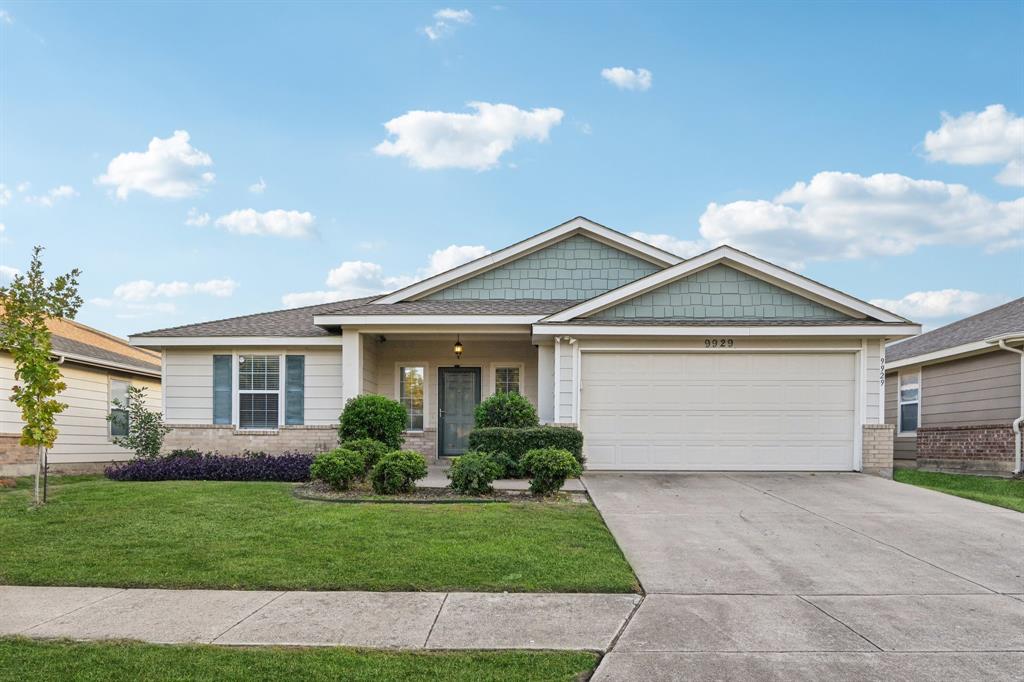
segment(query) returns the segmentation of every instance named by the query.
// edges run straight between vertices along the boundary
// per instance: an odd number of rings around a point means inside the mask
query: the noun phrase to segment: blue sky
[[[0,3],[0,278],[26,265],[32,244],[44,244],[49,272],[82,268],[83,322],[119,334],[358,295],[394,287],[581,215],[690,255],[725,241],[865,299],[880,300],[931,327],[1024,293],[1024,50],[1024,3],[501,4],[156,4]]]

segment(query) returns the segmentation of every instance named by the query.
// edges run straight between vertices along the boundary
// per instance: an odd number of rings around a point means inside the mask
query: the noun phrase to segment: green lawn
[[[634,574],[593,505],[568,502],[416,505],[327,503],[295,499],[291,483],[165,482],[126,483],[79,478],[67,484],[52,479],[49,504],[36,510],[29,506],[30,490],[21,488],[0,493],[0,584],[243,589],[627,592],[639,590]]]
[[[910,469],[895,469],[893,478],[898,481],[1018,511],[1024,512],[1024,480],[919,471]]]
[[[482,681],[520,680],[549,681],[578,679],[596,666],[598,655],[586,652],[396,652],[327,648],[234,648],[211,646],[171,646],[121,642],[105,643],[44,642],[21,639],[0,639],[0,680],[27,682],[58,680],[100,682],[111,680],[132,680],[137,682],[195,680],[344,680],[348,681],[407,680]]]

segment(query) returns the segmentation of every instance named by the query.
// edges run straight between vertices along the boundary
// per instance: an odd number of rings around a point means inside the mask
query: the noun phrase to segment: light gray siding
[[[596,314],[591,319],[624,319],[645,318],[668,319],[803,319],[830,320],[847,319],[844,314],[735,269],[724,265],[715,265]]]
[[[426,299],[443,300],[509,299],[566,300],[585,300],[659,271],[659,266],[582,235],[577,235],[429,295]]]

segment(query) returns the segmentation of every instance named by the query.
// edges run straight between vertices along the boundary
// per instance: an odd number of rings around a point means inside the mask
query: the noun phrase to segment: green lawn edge
[[[594,652],[544,651],[467,651],[449,652],[391,651],[327,647],[306,648],[278,647],[229,647],[214,645],[162,645],[133,642],[75,642],[63,640],[33,640],[22,638],[0,638],[0,680],[26,682],[65,680],[76,682],[97,682],[111,680],[131,680],[141,682],[160,682],[174,680],[343,680],[355,682],[396,679],[407,680],[483,681],[500,682],[518,680],[541,682],[585,679],[595,668],[600,657]]]
[[[895,469],[893,477],[896,481],[968,499],[1021,512],[1024,512],[1024,480],[985,476],[922,471],[911,469]]]

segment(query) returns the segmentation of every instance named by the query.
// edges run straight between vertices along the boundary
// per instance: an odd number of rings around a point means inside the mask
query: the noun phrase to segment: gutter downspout
[[[1012,424],[1015,442],[1015,461],[1013,473],[1016,475],[1022,474],[1022,443],[1021,424],[1024,419],[1024,350],[1009,347],[1006,343],[1006,339],[998,339],[998,345],[1001,349],[1019,354],[1021,357],[1021,415],[1016,418]]]

